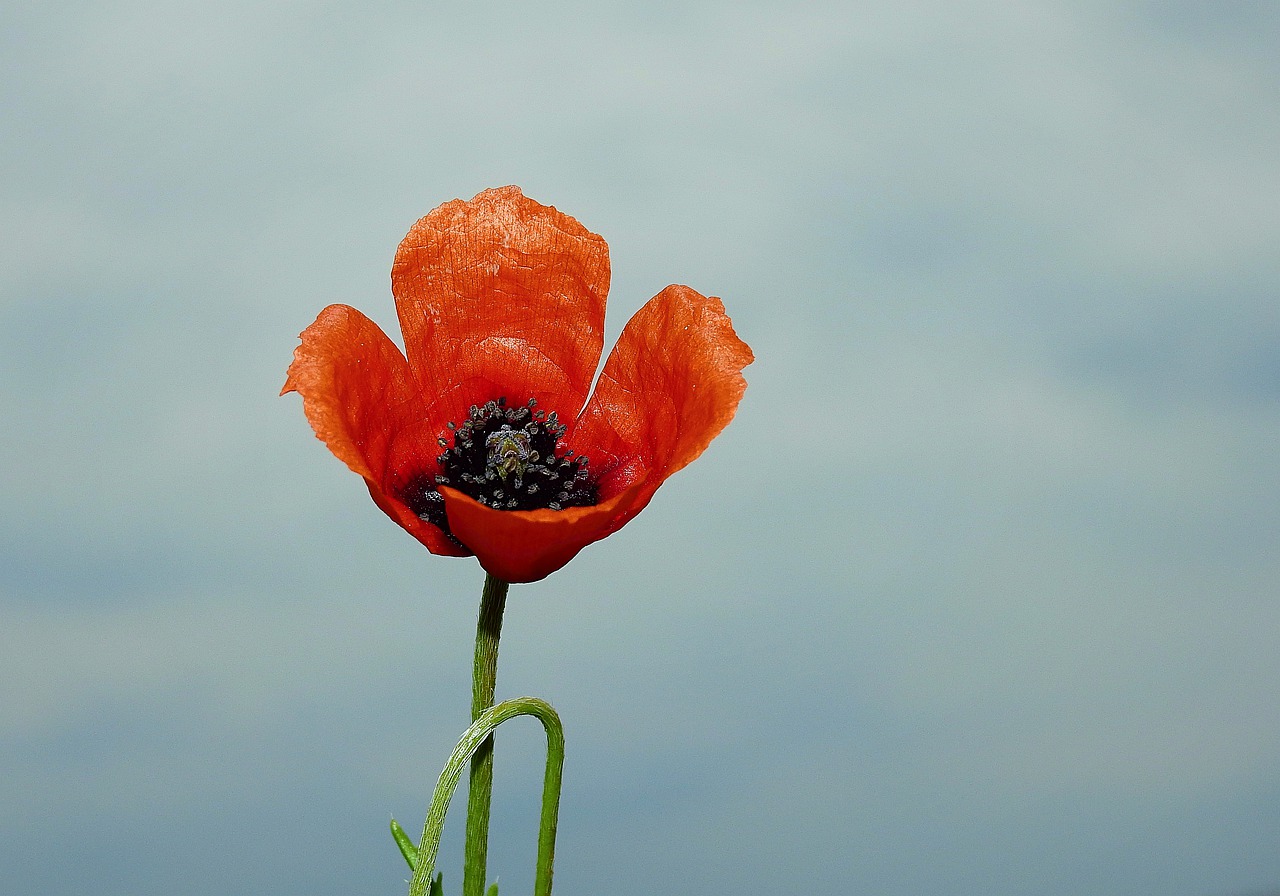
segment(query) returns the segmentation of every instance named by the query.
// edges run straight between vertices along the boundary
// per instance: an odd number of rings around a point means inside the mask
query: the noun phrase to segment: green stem
[[[486,881],[487,849],[493,772],[493,738],[491,733],[479,745],[471,758],[464,858],[463,896],[484,896]],[[493,705],[499,643],[504,609],[509,584],[487,574],[478,616],[473,677],[472,720],[476,720]]]

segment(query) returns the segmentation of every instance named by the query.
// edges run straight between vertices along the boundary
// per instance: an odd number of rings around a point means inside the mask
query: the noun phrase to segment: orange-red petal
[[[609,357],[590,400],[569,439],[569,446],[589,457],[603,499],[625,492],[633,496],[619,507],[607,535],[643,509],[662,482],[695,459],[732,419],[747,385],[741,371],[755,359],[749,347],[738,338],[719,298],[703,296],[687,286],[671,285],[652,299],[630,319]]]
[[[585,546],[604,537],[616,527],[613,522],[620,508],[632,504],[642,485],[637,486],[595,506],[574,508],[558,511],[546,509],[523,511],[494,510],[451,488],[442,488],[450,527],[455,535],[473,550],[482,566],[489,573],[507,582],[527,582],[538,581],[565,565]]]
[[[457,200],[442,205],[416,223],[400,245],[392,269],[392,283],[410,367],[441,418],[436,424],[463,416],[470,405],[503,396],[518,404],[535,397],[541,407],[572,420],[583,406],[602,353],[604,313],[609,281],[608,244],[571,217],[527,198],[515,186],[484,191],[470,201]]]
[[[354,308],[332,304],[303,332],[281,394],[296,390],[302,397],[305,413],[316,434],[336,456],[365,480],[377,505],[436,554],[465,555],[436,527],[421,520],[397,497],[408,478],[435,468],[436,434],[423,429],[424,403],[403,354],[375,323]]]

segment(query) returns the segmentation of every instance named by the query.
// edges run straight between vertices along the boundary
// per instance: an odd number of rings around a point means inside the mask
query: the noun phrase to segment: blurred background
[[[561,710],[569,742],[555,881],[557,894],[1135,894],[1241,896],[1280,888],[1280,157],[1280,6],[1265,2],[556,3],[88,2],[8,4],[0,16],[0,877],[15,895],[404,893],[407,871],[386,830],[392,814],[417,837],[437,773],[468,719],[472,638],[483,573],[473,561],[433,557],[380,513],[359,481],[313,437],[296,396],[277,397],[298,333],[331,302],[355,304],[399,339],[388,281],[393,251],[413,221],[441,202],[512,182],[607,238],[614,262],[607,345],[637,307],[672,281],[721,297],[757,358],[737,420],[631,524],[543,582],[511,589],[497,696],[542,695]],[[491,872],[508,895],[531,889],[542,758],[539,726],[527,718],[504,726],[499,739]],[[440,866],[450,894],[460,886],[462,799],[455,801]]]

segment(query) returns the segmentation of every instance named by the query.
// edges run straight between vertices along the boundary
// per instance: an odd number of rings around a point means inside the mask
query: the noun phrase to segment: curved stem
[[[459,782],[463,767],[490,737],[497,726],[518,715],[533,715],[541,721],[547,734],[547,757],[540,822],[535,887],[535,896],[551,896],[554,853],[564,755],[564,738],[562,725],[555,710],[545,701],[531,697],[521,697],[505,701],[484,711],[462,736],[439,777],[416,854],[409,896],[426,896],[438,851],[442,831],[449,804]]]
[[[469,782],[464,861],[463,896],[483,896],[486,882],[487,849],[493,774],[493,739],[491,733],[479,744],[472,757]],[[473,676],[472,718],[474,723],[493,704],[499,643],[508,583],[487,574],[478,617]]]

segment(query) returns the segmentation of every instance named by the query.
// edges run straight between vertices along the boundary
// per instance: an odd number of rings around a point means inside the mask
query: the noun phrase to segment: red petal
[[[296,390],[303,398],[305,414],[317,436],[352,470],[364,478],[377,505],[436,554],[465,555],[438,528],[419,519],[396,497],[408,476],[435,469],[437,433],[425,430],[424,402],[403,355],[378,326],[354,308],[332,304],[303,332],[281,394]]]
[[[686,286],[671,285],[653,298],[630,319],[608,359],[591,398],[568,441],[571,448],[588,456],[603,499],[626,492],[635,494],[620,506],[609,531],[615,531],[645,506],[662,482],[698,457],[732,419],[747,385],[741,371],[755,359],[750,348],[738,338],[719,298],[703,296]]]
[[[616,528],[613,523],[621,508],[634,503],[640,485],[596,506],[561,510],[506,511],[490,508],[451,488],[442,488],[450,527],[455,535],[472,549],[485,570],[499,579],[514,583],[538,581],[565,565],[585,546],[604,537]]]
[[[398,248],[391,274],[409,365],[445,419],[459,419],[471,404],[504,396],[517,405],[536,397],[541,407],[572,420],[583,406],[602,352],[604,311],[609,279],[608,244],[573,218],[524,197],[516,186],[484,191],[468,203],[459,199],[441,206],[417,222]]]

